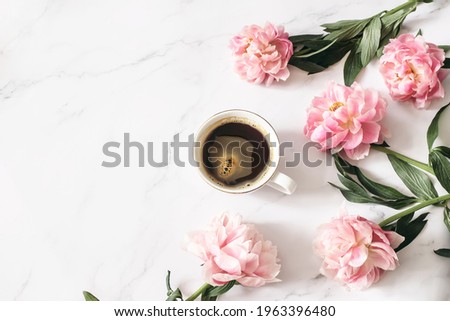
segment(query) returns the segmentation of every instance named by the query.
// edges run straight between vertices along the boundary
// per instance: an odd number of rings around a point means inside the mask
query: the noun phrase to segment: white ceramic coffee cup
[[[197,145],[194,150],[194,158],[199,165],[199,170],[202,177],[209,185],[221,191],[235,194],[252,192],[260,188],[265,185],[267,185],[277,190],[289,195],[295,191],[297,185],[293,179],[278,170],[280,159],[279,139],[273,127],[262,117],[252,112],[238,109],[224,111],[214,115],[201,125],[196,134],[195,141]],[[252,181],[230,186],[220,182],[211,174],[203,163],[203,147],[212,132],[219,127],[228,123],[244,123],[254,127],[268,140],[269,146],[269,163]]]

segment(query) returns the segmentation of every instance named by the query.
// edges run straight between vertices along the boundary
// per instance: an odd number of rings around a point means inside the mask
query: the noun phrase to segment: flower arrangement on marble
[[[443,208],[443,221],[450,233],[450,210],[447,203],[450,199],[450,146],[434,146],[439,132],[439,119],[450,103],[440,109],[432,121],[427,131],[428,155],[428,164],[420,162],[390,149],[386,143],[370,145],[373,149],[386,153],[389,160],[395,172],[411,194],[405,195],[392,186],[388,186],[375,181],[370,178],[358,167],[351,164],[339,155],[339,151],[333,155],[338,172],[338,178],[342,186],[331,183],[330,184],[341,191],[342,195],[350,202],[383,205],[398,210],[403,210],[387,218],[378,224],[361,217],[341,215],[327,224],[322,225],[319,229],[319,233],[314,243],[316,254],[323,259],[321,273],[351,288],[365,288],[378,281],[381,275],[386,271],[395,269],[398,264],[398,259],[395,253],[407,246],[416,238],[426,225],[428,212],[423,213],[414,218],[417,211],[432,205]],[[439,195],[429,175],[433,175],[448,194]],[[438,255],[450,258],[450,249],[441,248],[434,251]],[[349,153],[343,148],[346,157],[350,158],[355,154]],[[305,132],[308,133],[308,123],[305,127]]]
[[[289,36],[283,27],[268,23],[263,27],[255,25],[247,26],[231,40],[230,45],[235,61],[235,71],[244,79],[252,83],[270,85],[274,82],[287,80],[290,74],[288,64],[313,74],[321,72],[339,61],[348,53],[344,66],[344,85],[331,82],[323,93],[315,97],[307,111],[307,122],[303,131],[310,140],[319,144],[322,151],[333,154],[341,186],[331,183],[350,202],[382,205],[401,211],[377,223],[360,216],[344,213],[319,227],[314,243],[315,253],[323,260],[320,270],[322,274],[352,289],[364,289],[377,282],[385,272],[395,270],[399,264],[397,252],[409,245],[426,226],[428,212],[414,217],[416,212],[430,205],[442,207],[446,226],[450,230],[450,210],[447,203],[450,199],[450,147],[444,146],[433,147],[439,131],[439,118],[448,105],[441,108],[428,128],[427,135],[429,162],[423,163],[392,150],[385,141],[390,135],[382,123],[386,113],[387,103],[377,91],[365,88],[355,81],[358,74],[376,56],[380,57],[380,71],[393,100],[412,102],[416,108],[426,109],[432,100],[444,97],[442,81],[447,74],[442,68],[450,68],[450,60],[444,56],[450,46],[439,46],[425,41],[422,35],[403,34],[396,38],[405,19],[421,3],[429,3],[433,0],[410,0],[397,7],[362,20],[345,20],[322,25],[325,33]],[[237,285],[256,287],[278,281],[280,266],[276,247],[262,236],[252,224],[242,223],[242,216],[225,213],[213,220],[207,229],[190,234],[185,243],[185,249],[201,259],[205,284],[187,298],[179,288],[172,289],[169,270],[166,279],[167,301],[194,300],[214,301]],[[365,175],[362,170],[347,160],[363,160],[372,149],[386,153],[396,173],[412,194],[407,195],[390,186],[379,183]],[[438,195],[429,175],[433,175],[449,194]],[[439,249],[434,252],[442,257],[450,257],[450,249]],[[94,295],[85,291],[84,296],[86,301],[98,301]]]
[[[277,247],[273,245],[271,241],[265,239],[253,224],[244,223],[241,215],[225,213],[213,219],[206,229],[194,232],[187,236],[184,246],[186,251],[200,258],[202,264],[203,276],[205,283],[196,291],[185,299],[179,287],[173,290],[170,283],[170,270],[166,276],[167,301],[175,301],[179,300],[192,301],[199,297],[203,301],[213,301],[230,290],[236,285],[240,285],[248,287],[260,287],[266,284],[280,281],[277,277],[281,267],[277,252]],[[85,301],[97,301],[97,297],[84,290]]]
[[[322,260],[321,273],[351,288],[364,289],[377,282],[385,271],[392,271],[398,266],[399,261],[396,253],[411,243],[425,227],[428,213],[423,213],[414,218],[416,212],[430,205],[443,206],[444,221],[450,232],[450,211],[447,205],[450,194],[438,195],[431,179],[427,174],[435,176],[445,190],[450,193],[450,148],[445,146],[432,147],[438,135],[438,125],[440,116],[447,106],[442,107],[429,127],[427,136],[429,157],[428,165],[391,150],[385,141],[390,135],[382,123],[386,113],[387,103],[377,91],[364,88],[355,81],[358,74],[376,56],[381,57],[379,70],[393,100],[412,102],[417,109],[427,109],[433,100],[445,97],[442,81],[448,73],[443,68],[450,68],[450,60],[444,56],[449,47],[426,42],[420,30],[417,35],[405,34],[398,36],[403,21],[420,3],[429,1],[411,0],[395,8],[361,20],[345,20],[323,25],[325,34],[308,34],[289,37],[282,26],[276,27],[268,22],[265,27],[247,26],[229,42],[235,58],[235,69],[241,77],[249,82],[271,84],[275,81],[285,80],[289,77],[288,63],[311,74],[320,72],[339,61],[349,52],[344,65],[344,86],[332,82],[323,93],[315,97],[307,111],[307,121],[303,132],[312,141],[318,143],[321,149],[332,153],[339,173],[338,177],[343,187],[330,183],[334,187],[338,188],[347,200],[356,203],[370,203],[387,206],[401,211],[378,224],[360,216],[343,214],[320,227],[314,243],[315,252]],[[393,169],[412,194],[407,196],[393,187],[376,182],[365,175],[361,170],[344,159],[363,160],[372,149],[386,153]],[[446,257],[450,257],[450,249],[437,249],[436,254]]]
[[[410,0],[392,10],[385,10],[368,18],[357,20],[343,20],[332,23],[323,24],[324,34],[306,34],[290,36],[285,31],[283,26],[278,26],[268,23],[263,27],[255,25],[245,26],[240,33],[231,39],[230,45],[235,61],[235,71],[245,80],[254,83],[270,85],[274,81],[287,80],[290,74],[287,66],[291,65],[312,74],[321,72],[338,62],[349,52],[345,62],[343,71],[345,85],[351,86],[360,72],[376,56],[380,57],[384,47],[389,41],[397,36],[404,21],[409,14],[415,11],[420,3],[429,3],[433,0]],[[428,46],[419,38],[415,45],[418,56],[425,47],[429,53],[436,53],[436,58],[432,70],[436,71],[443,56],[437,51],[435,46]],[[415,91],[410,88],[410,96],[416,98],[416,105],[421,109],[423,97],[438,97],[442,93],[433,85],[433,89],[426,95],[423,90]],[[409,97],[396,95],[395,79],[386,83],[392,88],[391,93],[403,100]],[[410,37],[398,38],[397,43],[391,43],[389,47],[393,49],[407,39],[411,43]],[[388,64],[391,51],[389,49],[385,54],[386,69],[392,67]],[[448,59],[444,64],[450,65]],[[393,57],[395,61],[399,57]]]
[[[330,183],[341,191],[342,195],[349,201],[357,203],[371,203],[404,210],[376,224],[358,216],[341,216],[320,227],[320,231],[314,243],[316,254],[323,259],[321,273],[351,288],[366,288],[376,282],[385,271],[394,270],[398,264],[398,259],[395,253],[410,244],[424,228],[427,222],[426,218],[429,213],[423,213],[414,218],[416,212],[430,205],[443,206],[444,222],[450,232],[450,211],[447,204],[450,199],[450,194],[438,195],[429,175],[434,175],[446,192],[450,193],[450,148],[446,146],[433,147],[439,131],[439,119],[449,104],[440,109],[427,130],[428,156],[428,163],[423,163],[392,150],[385,141],[388,134],[382,123],[386,110],[386,103],[377,92],[363,88],[355,82],[351,87],[331,83],[325,92],[315,97],[307,111],[307,122],[304,128],[304,134],[312,141],[318,143],[323,151],[330,151],[334,157],[339,179],[343,187]],[[441,68],[449,68],[444,51],[448,46],[439,47],[431,43],[426,42],[421,34],[416,35],[404,34],[390,41],[384,48],[380,63],[380,70],[393,100],[413,102],[416,108],[425,109],[430,105],[431,100],[444,97],[444,89],[441,82],[448,73]],[[361,169],[349,163],[343,157],[352,160],[361,160],[369,154],[370,148],[386,153],[395,172],[413,195],[405,195],[393,187],[376,182],[365,175]],[[450,249],[436,249],[435,254],[450,258]]]
[[[396,209],[411,207],[388,218],[376,226],[387,231],[394,231],[405,238],[401,244],[388,242],[382,246],[390,245],[389,252],[400,250],[413,241],[425,226],[427,213],[422,214],[413,220],[415,212],[429,205],[444,206],[444,221],[450,231],[450,211],[447,205],[450,194],[439,195],[427,173],[435,176],[445,190],[450,193],[450,148],[446,146],[432,147],[438,135],[440,117],[448,105],[441,108],[430,125],[427,134],[429,157],[428,165],[394,151],[384,141],[388,134],[382,123],[386,110],[386,103],[377,92],[363,88],[355,82],[351,87],[331,83],[325,92],[315,97],[307,111],[307,122],[304,128],[305,135],[321,146],[322,151],[330,151],[334,156],[336,166],[339,172],[338,177],[343,187],[330,183],[338,189],[348,201],[359,203],[370,203],[387,206]],[[404,101],[412,101],[417,108],[426,108],[432,99],[443,97],[444,91],[441,81],[447,74],[441,69],[445,64],[444,50],[433,44],[425,42],[421,35],[415,36],[406,34],[394,39],[384,48],[380,63],[380,69],[393,99]],[[370,256],[373,237],[369,237],[370,231],[365,229],[367,235],[361,232],[359,216],[349,219],[336,219],[321,228],[322,232],[316,241],[316,253],[324,260],[321,269],[322,273],[351,287],[362,288],[367,287],[378,280],[383,271],[395,269],[396,264],[389,257],[374,259]],[[352,165],[341,156],[346,157],[351,160],[361,160],[367,156],[371,148],[386,153],[396,173],[413,195],[405,195],[395,188],[381,184],[370,179],[357,167]],[[346,227],[347,233],[335,234],[335,238],[329,237],[339,224]],[[450,249],[437,249],[435,254],[450,257]],[[360,251],[361,241],[368,250]],[[349,224],[351,220],[359,224]],[[365,223],[374,226],[375,222]]]

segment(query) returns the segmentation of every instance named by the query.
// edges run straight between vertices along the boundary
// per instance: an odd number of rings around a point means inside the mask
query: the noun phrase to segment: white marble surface
[[[102,145],[109,141],[123,142],[124,133],[141,142],[153,141],[158,146],[178,133],[185,139],[210,115],[227,108],[245,108],[260,114],[273,124],[282,141],[293,140],[298,152],[307,141],[302,133],[306,108],[314,95],[320,93],[331,79],[342,83],[342,63],[321,74],[310,76],[292,67],[289,81],[269,88],[248,84],[233,73],[228,40],[246,24],[271,22],[284,25],[290,34],[319,32],[319,24],[346,18],[365,17],[399,4],[403,1],[324,0],[320,1],[194,1],[0,0],[0,231],[0,300],[82,300],[81,290],[89,290],[104,300],[165,300],[165,275],[167,268],[173,272],[173,282],[188,294],[202,283],[199,260],[182,250],[183,234],[206,225],[213,216],[225,211],[241,213],[247,221],[254,223],[278,246],[282,263],[281,282],[258,289],[236,288],[223,298],[230,300],[367,300],[449,300],[450,262],[433,254],[432,249],[450,246],[449,234],[442,222],[441,210],[433,210],[427,227],[414,243],[399,254],[401,266],[367,291],[351,292],[318,275],[319,262],[312,254],[311,242],[315,228],[337,214],[344,198],[326,182],[336,180],[335,168],[329,167],[307,168],[304,164],[284,170],[300,185],[293,196],[285,196],[267,187],[250,195],[229,195],[213,190],[201,180],[195,168],[174,166],[172,155],[168,168],[134,167],[102,168]],[[437,110],[417,111],[407,104],[397,104],[390,99],[377,71],[377,62],[373,62],[359,79],[364,86],[379,89],[390,104],[386,123],[393,134],[389,144],[403,152],[426,161],[425,129]],[[428,41],[450,45],[448,33],[449,1],[437,0],[433,4],[423,5],[407,19],[403,31],[416,32],[421,27]],[[387,181],[392,172],[386,158],[374,151],[371,156],[359,164],[374,176]],[[378,220],[393,211],[386,208],[347,204],[349,212]],[[443,139],[450,142],[448,129]],[[435,103],[437,108],[449,99]],[[317,151],[312,157],[325,157]],[[450,90],[448,79],[444,87]]]

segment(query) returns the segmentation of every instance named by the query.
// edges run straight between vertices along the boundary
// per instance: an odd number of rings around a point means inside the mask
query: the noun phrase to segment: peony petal
[[[381,126],[377,123],[371,122],[367,122],[362,125],[362,129],[363,135],[362,142],[366,144],[369,144],[378,142],[381,130]]]
[[[203,268],[203,277],[206,282],[212,285],[219,286],[225,284],[226,282],[214,279],[213,275],[222,272],[213,261],[208,261],[204,263]]]
[[[363,265],[366,261],[368,257],[368,252],[369,254],[368,248],[364,245],[359,245],[361,246],[354,247],[351,251],[351,257],[348,263],[350,266],[355,267],[359,267]]]
[[[259,260],[259,266],[253,274],[258,276],[266,280],[271,280],[276,278],[280,271],[281,265],[276,263],[277,262],[276,258],[272,255],[267,253],[264,253],[260,255]]]
[[[237,280],[241,285],[251,287],[260,287],[266,284],[266,281],[260,278],[254,277],[242,277]]]
[[[370,250],[370,263],[374,266],[381,269],[386,270],[394,270],[396,267],[396,263],[397,261],[390,255],[381,249],[380,248],[372,247]]]
[[[360,160],[367,156],[369,153],[370,149],[370,145],[368,144],[361,144],[355,148],[351,149],[344,149],[345,152],[347,156],[351,159],[356,160]]]
[[[347,135],[345,142],[345,143],[343,146],[344,149],[353,149],[357,147],[362,143],[363,135],[363,131],[361,130],[356,133]]]
[[[235,258],[224,253],[222,253],[222,254],[215,257],[214,256],[214,261],[218,267],[230,274],[236,275],[240,275],[241,273],[241,266],[239,260]]]
[[[405,240],[405,238],[397,233],[392,231],[386,231],[385,234],[389,241],[392,248],[395,249]]]
[[[225,273],[216,273],[212,275],[212,279],[216,284],[220,284],[222,285],[227,283],[233,280],[236,280],[240,277],[236,275],[232,275]]]

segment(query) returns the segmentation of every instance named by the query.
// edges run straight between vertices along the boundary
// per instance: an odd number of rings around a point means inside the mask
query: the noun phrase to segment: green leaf
[[[396,35],[394,31],[392,31],[389,33],[380,40],[379,48],[378,48],[376,53],[377,57],[381,57],[381,56],[383,53],[384,46],[389,42],[389,40],[396,37]]]
[[[230,290],[236,283],[236,282],[237,281],[233,280],[221,286],[213,287],[207,290],[207,293],[211,296],[219,296],[224,294]]]
[[[442,249],[434,250],[434,251],[437,255],[448,258],[450,258],[450,249],[440,248]]]
[[[236,282],[237,281],[233,280],[221,286],[216,286],[208,288],[207,290],[202,293],[201,300],[204,301],[216,301],[218,296],[222,295],[229,291],[236,283]]]
[[[415,6],[414,4],[410,7],[404,8],[403,15],[401,18],[395,21],[394,22],[392,26],[392,30],[396,30],[398,34],[398,31],[399,33],[401,27],[404,22],[404,21],[409,14],[415,11]]]
[[[289,64],[294,66],[311,74],[317,73],[322,71],[326,69],[326,68],[312,62],[293,56],[289,59]]]
[[[377,204],[383,205],[394,209],[401,209],[406,207],[417,202],[417,199],[413,198],[403,198],[405,199],[387,200],[377,200]]]
[[[170,293],[166,299],[166,301],[178,301],[178,299],[183,300],[182,295],[182,294],[179,288],[176,289],[176,290]]]
[[[403,217],[397,221],[396,227],[395,231],[406,239],[394,250],[397,252],[404,248],[408,245],[418,236],[425,226],[427,222],[426,217],[429,213],[422,214],[412,221],[410,221],[413,215],[413,213],[404,217]]]
[[[351,51],[345,62],[344,67],[344,82],[346,86],[351,86],[355,80],[357,76],[362,69],[363,67],[361,63],[361,54],[357,52],[357,46],[355,46]]]
[[[386,199],[396,200],[397,199],[410,199],[415,200],[415,198],[407,196],[401,193],[395,189],[391,187],[378,183],[366,177],[359,168],[356,168],[356,174],[358,178],[361,183],[367,190],[373,194]]]
[[[406,17],[406,15],[405,15],[399,20],[395,21],[394,25],[393,26],[389,26],[383,33],[382,31],[382,38],[380,42],[379,47],[377,51],[377,56],[379,57],[382,55],[385,45],[389,43],[390,39],[396,38],[400,31],[400,28],[402,24]]]
[[[323,27],[327,32],[334,31],[342,29],[346,29],[348,28],[355,27],[362,21],[360,20],[341,20],[333,23],[329,23],[323,24],[320,26]]]
[[[325,36],[325,40],[337,40],[341,41],[345,40],[349,40],[357,36],[362,32],[369,22],[370,22],[371,18],[359,20],[355,23],[342,23],[345,21],[339,21],[334,24],[339,25],[337,24],[341,23],[341,28],[331,29],[330,24],[326,24],[326,31],[330,30],[329,34]]]
[[[391,14],[385,14],[381,19],[382,23],[382,27],[381,38],[378,50],[377,51],[377,55],[379,58],[382,54],[385,44],[389,43],[390,39],[396,38],[399,33],[400,28],[406,17],[409,13],[413,11],[410,10],[405,12],[401,10]]]
[[[406,186],[413,194],[422,199],[426,200],[438,197],[437,191],[435,189],[429,177],[423,172],[402,160],[391,154],[387,154],[388,158],[397,174]]]
[[[358,167],[352,165],[346,161],[337,154],[333,154],[335,165],[340,173],[344,176],[348,176],[346,174],[356,175],[356,170],[354,170]]]
[[[450,49],[450,45],[439,45],[438,47],[444,50],[444,52],[448,52]]]
[[[450,158],[450,147],[442,146],[440,146],[433,149],[434,150],[438,152],[445,156],[445,157]]]
[[[423,30],[419,29],[416,35],[416,38],[418,36],[422,36],[423,34],[422,35],[422,31]]]
[[[427,137],[428,149],[431,150],[434,143],[434,142],[438,136],[439,128],[439,120],[441,116],[441,115],[450,104],[449,102],[448,104],[440,108],[440,109],[436,114],[429,126],[427,132]]]
[[[446,58],[444,61],[444,63],[442,67],[443,68],[447,69],[450,68],[450,58]]]
[[[442,186],[446,191],[450,193],[450,163],[448,159],[442,154],[434,150],[429,154],[429,161],[438,180]]]
[[[332,45],[337,42],[335,41],[333,41],[318,39],[316,40],[307,40],[301,43],[301,45],[302,45],[306,48],[314,50],[318,50],[328,46],[331,44]]]
[[[382,33],[382,37],[384,37],[388,34],[391,33],[394,28],[393,27],[397,22],[405,18],[407,14],[403,10],[399,10],[392,14],[384,14],[381,18],[381,20],[383,28]]]
[[[414,217],[414,213],[410,213],[412,214],[409,214],[400,218],[395,224],[396,224],[396,229],[405,230],[413,218]]]
[[[374,36],[379,39],[376,54],[381,55],[384,46],[390,39],[396,37],[405,18],[416,9],[419,0],[410,0],[404,4],[390,11],[384,11],[373,17],[359,20],[343,20],[332,23],[323,24],[322,26],[327,34],[310,34],[294,36],[289,37],[295,47],[295,55],[303,56],[308,55],[304,60],[291,59],[289,63],[311,74],[320,72],[339,61],[346,55],[348,51],[354,51],[346,60],[344,75],[344,79],[347,85],[351,85],[364,65],[361,62],[361,53],[364,47],[364,53],[363,62],[368,63],[374,54],[372,46],[366,47],[366,41],[361,48],[359,45],[367,27],[371,22],[375,26],[380,22],[372,20],[380,20],[381,24],[380,28],[380,34],[366,31],[366,38]],[[328,48],[322,49],[329,44],[321,41],[336,41],[337,42]],[[374,44],[376,39],[372,39],[370,44]],[[354,64],[352,60],[359,62]],[[313,56],[311,50],[315,51]]]
[[[324,51],[333,45],[336,41],[337,40],[334,40],[327,45],[315,51],[305,54],[300,55],[296,55],[296,57],[301,58],[307,58],[315,55],[319,53]]]
[[[384,141],[380,144],[378,144],[372,143],[371,146],[389,147],[388,148],[391,146],[385,141]]]
[[[204,293],[206,292],[202,293],[201,297],[201,301],[217,301],[217,297],[215,296],[209,296]]]
[[[352,192],[361,196],[366,197],[370,197],[364,188],[362,187],[352,179],[349,177],[345,177],[341,175],[338,175],[338,177],[341,183],[348,189]]]
[[[366,203],[382,205],[390,207],[396,209],[401,209],[416,202],[416,199],[408,199],[388,200],[384,200],[377,198],[372,197],[369,195],[363,195],[359,193],[351,191],[341,187],[329,182],[330,185],[340,190],[340,191],[344,198],[350,202],[356,203],[360,203],[364,204]]]
[[[85,301],[99,301],[99,299],[89,292],[87,291],[83,291],[83,294]]]
[[[313,56],[308,58],[308,61],[312,62],[326,68],[338,62],[351,50],[354,45],[354,41],[338,41],[331,46],[331,47],[324,51]]]
[[[377,50],[380,43],[381,34],[381,30],[382,26],[380,16],[373,17],[368,25],[364,30],[360,45],[362,49],[361,52],[361,62],[363,66],[366,66],[372,59],[375,55]]]
[[[353,192],[349,190],[345,189],[330,182],[329,183],[330,185],[340,190],[345,199],[346,199],[351,202],[356,203],[376,203],[376,201],[369,196],[363,196],[359,194]]]
[[[394,231],[395,233],[396,223],[391,223],[393,224],[386,225],[381,228],[385,231]]]
[[[450,210],[447,206],[445,207],[444,208],[444,217],[443,219],[444,223],[446,226],[449,232],[450,232]]]
[[[340,189],[342,193],[347,200],[359,203],[370,203],[384,205],[396,209],[400,209],[417,202],[417,199],[413,197],[407,196],[388,186],[381,184],[375,182],[366,177],[358,167],[352,165],[346,161],[337,154],[333,155],[336,168],[342,176],[338,175],[341,182],[348,190],[338,187],[331,183],[331,185]],[[359,184],[348,175],[355,175],[361,184]],[[373,197],[366,192],[366,190],[375,195],[380,197]]]
[[[167,301],[177,301],[178,299],[183,300],[182,294],[179,288],[175,289],[177,290],[172,290],[170,283],[170,278],[171,272],[169,271],[167,271],[166,281],[167,295],[168,296],[166,300]]]
[[[304,34],[302,35],[298,35],[289,37],[289,40],[295,45],[303,44],[303,42],[308,41],[322,39],[324,35],[320,34]]]

